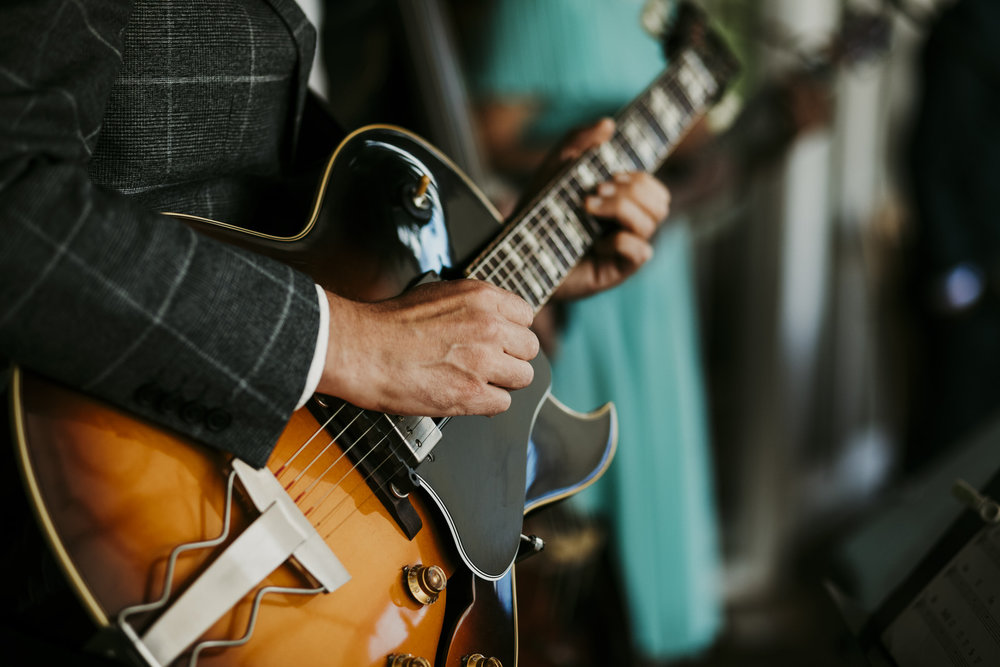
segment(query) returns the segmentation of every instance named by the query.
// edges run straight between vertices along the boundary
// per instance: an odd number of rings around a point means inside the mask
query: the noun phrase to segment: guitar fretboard
[[[570,271],[603,233],[600,224],[584,211],[584,199],[596,184],[609,180],[613,173],[631,171],[655,171],[678,142],[692,122],[718,95],[731,72],[727,62],[715,65],[710,54],[689,47],[635,100],[617,116],[615,133],[609,141],[585,153],[562,173],[525,211],[511,221],[495,242],[468,267],[465,276],[486,281],[518,294],[539,311]]]

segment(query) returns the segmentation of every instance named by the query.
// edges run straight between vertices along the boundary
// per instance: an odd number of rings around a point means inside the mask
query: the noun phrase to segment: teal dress
[[[657,238],[655,257],[623,286],[572,305],[553,370],[555,397],[581,411],[613,399],[619,415],[619,445],[614,461],[602,479],[573,499],[582,510],[608,517],[638,650],[651,657],[664,658],[694,653],[711,642],[720,626],[720,570],[712,481],[712,471],[693,293],[690,234],[684,223],[673,223]]]
[[[671,221],[656,239],[654,259],[621,287],[573,304],[553,364],[554,395],[573,409],[587,411],[612,399],[619,414],[619,446],[615,459],[603,479],[572,500],[581,511],[601,513],[610,523],[637,650],[654,660],[694,654],[712,642],[721,624],[720,567],[705,398],[700,361],[689,230],[682,222]],[[664,66],[658,44],[640,29],[641,0],[500,0],[489,23],[490,29],[472,63],[470,89],[480,97],[534,98],[543,104],[543,112],[532,130],[537,139],[551,143],[571,127],[616,110],[640,92]]]

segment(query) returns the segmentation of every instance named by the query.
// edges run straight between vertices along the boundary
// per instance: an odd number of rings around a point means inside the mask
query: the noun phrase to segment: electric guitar
[[[615,444],[615,417],[610,405],[586,416],[568,410],[551,396],[548,363],[539,355],[532,386],[513,393],[512,408],[500,416],[435,419],[374,413],[319,394],[292,416],[264,470],[259,470],[23,370],[15,371],[11,395],[19,459],[34,507],[55,555],[99,629],[93,648],[140,664],[414,666],[435,664],[477,667],[517,664],[513,565],[519,553],[534,546],[520,534],[524,513],[571,494],[592,482],[609,464]],[[389,126],[367,127],[346,137],[325,166],[307,225],[296,236],[276,237],[184,214],[172,214],[207,234],[279,259],[309,274],[325,288],[356,299],[390,298],[425,276],[462,276],[492,282],[520,295],[538,310],[603,232],[601,224],[584,213],[581,200],[592,187],[618,171],[655,170],[697,117],[718,98],[737,68],[729,53],[698,15],[671,56],[671,66],[618,116],[615,137],[572,163],[505,226],[477,189],[437,150],[411,133]]]

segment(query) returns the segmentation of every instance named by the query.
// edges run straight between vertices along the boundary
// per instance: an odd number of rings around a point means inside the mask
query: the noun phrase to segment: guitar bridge
[[[419,464],[426,458],[437,443],[442,438],[442,434],[438,426],[433,419],[426,417],[391,417],[385,414],[384,417],[398,436],[412,458],[408,463],[412,466]]]

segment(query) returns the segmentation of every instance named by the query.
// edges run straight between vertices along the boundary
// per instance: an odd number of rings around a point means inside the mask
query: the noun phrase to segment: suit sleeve
[[[110,86],[121,62],[121,36],[132,8],[128,2],[18,0],[0,7],[0,356],[260,466],[265,463],[304,386],[319,328],[319,311],[313,281],[283,264],[209,240],[179,222],[146,210],[126,198],[95,186],[87,177],[87,163],[97,141]]]

